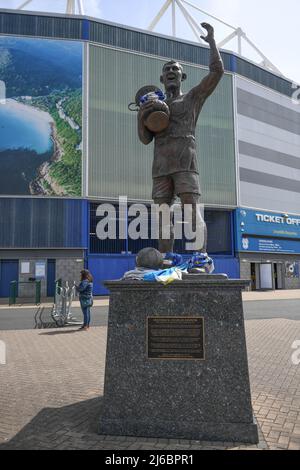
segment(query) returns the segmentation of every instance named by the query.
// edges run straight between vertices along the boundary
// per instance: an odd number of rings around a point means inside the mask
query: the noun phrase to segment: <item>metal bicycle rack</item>
[[[56,286],[55,300],[52,311],[51,316],[56,323],[58,327],[81,325],[83,321],[79,321],[74,316],[71,311],[72,303],[76,295],[75,281],[72,287],[66,282],[64,287],[62,286]]]
[[[61,280],[56,281],[54,302],[52,308],[48,308],[40,305],[34,316],[35,325],[35,329],[42,329],[82,325],[82,321],[78,321],[77,319],[71,311],[72,303],[76,295],[75,281],[72,287],[70,287],[67,281],[63,287],[61,284]]]

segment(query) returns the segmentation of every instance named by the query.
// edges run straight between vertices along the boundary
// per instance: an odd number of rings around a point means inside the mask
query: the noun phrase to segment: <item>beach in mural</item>
[[[7,99],[0,102],[0,195],[28,195],[81,196],[82,140],[82,45],[74,42],[0,37],[0,79],[5,82]]]

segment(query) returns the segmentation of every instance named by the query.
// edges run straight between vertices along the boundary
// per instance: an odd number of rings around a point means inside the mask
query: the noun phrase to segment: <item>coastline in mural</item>
[[[14,195],[81,196],[82,140],[82,45],[71,41],[59,41],[39,39],[0,37],[0,79],[6,83],[6,101],[0,105],[0,194]]]

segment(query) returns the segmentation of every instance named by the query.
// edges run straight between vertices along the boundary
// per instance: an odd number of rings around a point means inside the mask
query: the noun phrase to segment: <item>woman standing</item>
[[[79,293],[79,298],[82,311],[84,319],[83,326],[79,329],[87,331],[90,325],[90,309],[93,304],[93,294],[92,296],[93,288],[93,278],[91,274],[88,270],[85,269],[81,271],[81,282],[76,288]]]

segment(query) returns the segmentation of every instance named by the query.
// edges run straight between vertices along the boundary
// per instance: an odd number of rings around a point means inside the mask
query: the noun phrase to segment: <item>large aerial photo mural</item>
[[[82,45],[78,42],[8,37],[1,36],[0,41],[0,79],[6,86],[6,100],[1,99],[0,104],[0,195],[81,196],[82,142]]]

